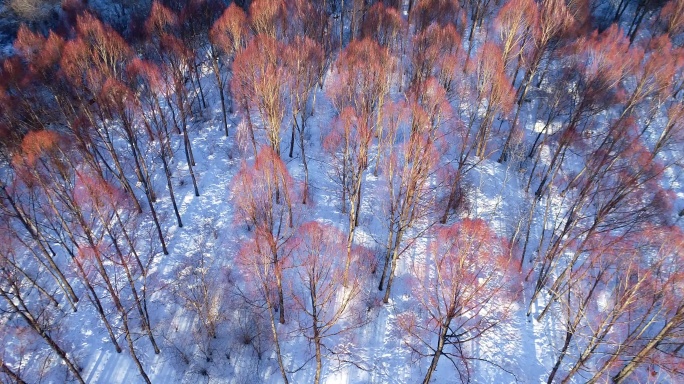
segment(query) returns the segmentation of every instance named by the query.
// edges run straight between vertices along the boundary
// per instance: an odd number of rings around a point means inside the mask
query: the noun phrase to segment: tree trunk
[[[228,137],[227,114],[225,82],[221,74],[221,68],[219,64],[219,54],[214,44],[210,43],[209,45],[210,51],[209,53],[213,71],[215,76],[220,98],[222,110],[222,122],[224,126],[225,135]]]
[[[162,151],[161,156],[162,161],[165,175],[167,181],[167,185],[172,203],[172,204],[177,221],[178,227],[182,228],[183,226],[180,214],[178,208],[173,187],[171,176],[171,171],[170,171],[166,157],[165,150],[164,150],[162,141],[160,138],[160,145],[162,146],[161,151]]]
[[[629,37],[630,45],[632,44],[636,36],[636,34],[642,22],[644,17],[648,12],[645,6],[644,7],[642,2],[635,15],[635,18],[630,26],[631,33],[629,33]]]
[[[283,384],[289,384],[284,364],[282,358],[277,330],[276,325],[275,317],[274,317],[272,304],[269,301],[268,305],[268,309],[271,326],[272,333],[275,347],[276,355],[283,381]],[[264,287],[265,290],[269,287]]]
[[[566,354],[573,336],[573,333],[567,330],[563,346],[561,350],[560,354],[555,363],[551,371],[547,380],[547,384],[552,384],[556,374],[565,355]]]
[[[169,255],[166,245],[162,230],[159,221],[150,193],[150,189],[148,185],[147,181],[143,176],[142,182],[145,193],[148,198],[147,199],[150,209],[158,234],[164,255]],[[134,160],[136,164],[136,168],[140,170],[140,166],[138,156],[137,157],[134,143],[130,140],[133,138],[129,138],[129,145],[130,145],[134,155]]]
[[[133,359],[143,379],[147,384],[152,384],[142,365],[135,351],[135,350],[131,334],[129,328],[127,315],[124,310],[121,315],[123,324],[125,330],[125,334],[131,356]]]
[[[188,167],[191,178],[192,179],[195,196],[200,196],[194,171],[192,167],[195,165],[194,162],[191,150],[191,146],[187,131],[185,124],[183,126],[183,133],[185,149],[186,159],[188,163]]]
[[[98,296],[92,285],[88,279],[87,275],[78,257],[73,254],[72,248],[67,244],[61,244],[65,250],[69,253],[76,265],[83,281],[92,296],[91,299],[95,305],[108,332],[110,339],[114,345],[117,353],[121,353],[122,350],[117,341],[110,323],[105,314],[104,309]],[[78,243],[70,225],[66,223],[61,213],[57,208],[50,194],[46,194],[47,201],[51,209],[56,216],[62,228],[68,235],[72,245],[76,246],[78,249]],[[47,190],[47,186],[41,181],[41,187]]]
[[[460,188],[461,170],[461,166],[459,163],[459,169],[457,170],[455,179],[452,184],[450,190],[449,195],[445,209],[440,221],[441,224],[445,224],[447,222],[449,215],[454,207],[452,206],[457,203],[456,198]]]
[[[179,125],[175,110],[172,104],[170,96],[167,94],[165,94],[165,98],[168,108],[171,112],[172,120],[174,124],[174,127],[176,131],[176,134],[181,134],[180,123]]]
[[[399,250],[400,246],[403,236],[403,228],[400,228],[397,232],[394,247],[391,264],[391,268],[389,272],[387,286],[383,300],[384,303],[387,304],[389,300],[390,293],[394,278],[398,259],[399,255]]]
[[[136,197],[132,187],[126,176],[115,149],[108,132],[107,128],[105,126],[105,136],[101,137],[104,143],[106,148],[113,160],[117,172],[113,172],[115,176],[121,183],[124,188],[129,194],[134,201],[140,214],[142,212],[142,208]],[[103,156],[97,151],[104,164],[108,166]]]
[[[613,18],[613,22],[618,22],[624,12],[627,8],[629,1],[625,0],[621,0],[616,8],[616,12]]]
[[[91,299],[95,306],[104,324],[109,336],[110,340],[114,345],[117,353],[121,353],[122,349],[119,344],[114,333],[111,325],[105,314],[104,309],[100,300],[98,296],[91,283],[87,280],[87,276],[85,271],[81,263],[74,257],[75,263],[76,264],[84,282],[88,290],[91,294]]]
[[[429,384],[432,375],[436,369],[444,347],[449,324],[452,319],[447,319],[446,324],[441,326],[439,338],[437,347],[434,352],[432,360],[425,377],[422,384]]]
[[[15,372],[3,362],[0,359],[0,371],[8,376],[15,382],[18,384],[26,384],[26,382]]]
[[[202,106],[205,110],[207,107],[201,82],[198,65],[196,61],[194,60],[193,59],[193,64],[194,72],[199,90],[200,97],[201,97]]]
[[[340,15],[340,48],[339,46],[340,51],[342,50],[344,46],[343,42],[344,30],[344,0],[341,0]]]
[[[135,245],[133,241],[129,235],[121,218],[118,211],[115,210],[114,213],[121,230],[129,246],[130,250],[134,257],[140,270],[143,277],[146,277],[146,269],[143,264],[136,250],[135,249]]]
[[[76,312],[76,306],[72,303],[77,303],[79,300],[68,281],[54,260],[51,254],[46,248],[42,241],[36,225],[27,217],[23,209],[17,205],[15,201],[8,192],[4,184],[0,184],[0,188],[5,196],[5,198],[10,204],[17,217],[37,245],[41,252],[45,257],[48,263],[51,268],[50,273],[55,279],[60,288],[65,292],[74,312]]]
[[[299,135],[299,144],[302,156],[302,160],[304,172],[303,200],[301,204],[307,204],[308,193],[309,177],[308,165],[305,152],[305,145],[304,136],[306,124],[306,110],[301,111],[301,126],[297,124],[297,128]],[[296,123],[296,116],[293,116]]]
[[[509,157],[510,148],[510,144],[513,137],[516,131],[519,114],[526,91],[525,90],[518,101],[515,115],[510,127],[509,133],[503,146],[502,152],[497,162],[500,163],[507,161]]]
[[[393,229],[394,225],[394,222],[390,222],[390,230],[388,234],[388,241],[387,241],[385,257],[382,275],[378,286],[378,290],[382,291],[384,288],[384,283],[387,273],[391,258],[393,247],[393,243],[395,232]]]
[[[293,156],[293,152],[295,141],[295,123],[293,123],[291,129],[291,134],[289,150],[289,157],[292,158]]]
[[[315,375],[314,384],[320,384],[320,379],[322,367],[322,354],[321,350],[322,344],[319,325],[319,318],[317,308],[317,303],[316,296],[317,298],[316,284],[313,282],[309,282],[309,293],[312,309],[311,315],[312,319],[313,339],[314,339],[315,349],[316,370]]]
[[[19,308],[12,298],[11,298],[2,290],[0,290],[0,296],[2,296],[14,311],[20,315],[34,331],[40,335],[41,337],[60,358],[67,366],[69,370],[80,384],[86,384],[80,374],[80,369],[68,358],[67,354],[55,341],[49,334],[33,316],[31,313],[26,310],[26,306],[22,298],[18,296],[15,298],[24,309]]]
[[[254,130],[254,128],[249,109],[249,105],[246,99],[244,101],[246,117],[247,117],[248,128],[254,153],[255,158],[257,154],[257,148]]]
[[[20,274],[26,278],[31,284],[34,287],[50,300],[55,307],[59,307],[59,303],[56,299],[51,293],[47,292],[45,288],[44,288],[31,276],[22,268],[18,265],[12,261],[8,259],[3,257],[2,261],[7,263],[7,264],[12,266],[13,270],[16,270]],[[9,271],[2,267],[1,268],[5,273],[9,275]]]
[[[529,242],[530,234],[534,216],[536,206],[538,199],[532,199],[532,203],[530,207],[530,213],[528,217],[527,226],[527,230],[526,230],[524,243],[522,249],[519,270],[521,273],[523,269],[523,264],[525,259],[527,247]]]
[[[102,278],[122,321],[123,330],[126,338],[130,353],[141,375],[147,384],[151,384],[150,380],[137,356],[131,335],[129,323],[128,312],[121,302],[118,291],[114,287],[106,270],[100,253],[97,249],[96,241],[90,229],[84,219],[80,214],[80,212],[76,212],[78,220],[84,231],[90,247],[95,250],[93,259],[96,261],[99,273]],[[155,352],[158,353],[158,349],[152,337],[152,343],[155,348]],[[117,240],[113,239],[115,244]],[[130,273],[128,276],[130,281]],[[134,283],[132,287],[134,290]]]
[[[492,123],[491,120],[493,118],[491,115],[491,106],[492,105],[488,104],[486,111],[479,128],[478,133],[476,137],[477,143],[476,156],[483,160],[486,151],[486,147],[488,142]]]
[[[107,224],[105,223],[105,228],[114,246],[119,259],[120,265],[123,267],[138,311],[143,328],[147,333],[156,355],[160,353],[160,352],[151,330],[148,317],[142,307],[140,298],[138,294],[132,274],[123,253],[118,244],[118,241]]]
[[[275,274],[278,293],[278,304],[279,320],[280,324],[285,324],[284,296],[282,284],[282,272],[280,266],[280,261],[278,257],[277,251],[274,244],[272,249],[271,249],[274,268],[275,268]]]
[[[684,305],[681,305],[678,309],[674,317],[661,328],[657,335],[656,335],[616,374],[612,378],[613,383],[618,384],[623,383],[653,350],[657,348],[660,343],[684,320]]]

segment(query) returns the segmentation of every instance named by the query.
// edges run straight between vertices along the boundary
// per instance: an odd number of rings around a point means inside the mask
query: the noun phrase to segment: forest
[[[106,0],[9,0],[0,5],[0,35],[7,43],[0,56],[0,383],[675,383],[684,381],[684,24],[684,0]]]

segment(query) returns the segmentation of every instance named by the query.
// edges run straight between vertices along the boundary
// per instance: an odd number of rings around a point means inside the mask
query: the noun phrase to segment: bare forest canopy
[[[389,338],[415,367],[407,382],[525,381],[524,361],[501,361],[486,350],[488,336],[505,342],[500,331],[551,323],[538,376],[526,378],[538,382],[681,382],[684,378],[684,254],[682,162],[684,152],[684,0],[242,0],[97,1],[77,0],[8,0],[0,4],[0,36],[13,41],[0,65],[0,383],[95,382],[102,371],[88,354],[108,350],[125,357],[136,381],[148,383],[197,375],[219,382],[237,382],[245,363],[236,354],[258,362],[246,382],[335,382],[333,374],[340,371],[384,383],[354,350],[371,346],[365,336],[380,323],[394,330]],[[488,169],[496,183],[489,191],[516,208],[490,216],[478,201]],[[214,210],[190,204],[207,195]],[[176,373],[161,375],[168,363]]]

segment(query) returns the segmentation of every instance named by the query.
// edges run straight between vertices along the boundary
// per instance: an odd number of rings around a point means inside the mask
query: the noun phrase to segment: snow
[[[538,120],[534,125],[533,132],[538,133],[542,132],[546,134],[553,134],[557,132],[562,128],[562,124],[559,122],[552,122],[548,124],[548,128],[546,122],[541,120]]]

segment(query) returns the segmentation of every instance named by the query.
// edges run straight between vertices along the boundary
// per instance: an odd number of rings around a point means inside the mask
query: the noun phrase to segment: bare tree
[[[279,320],[281,324],[285,324],[285,315],[281,260],[284,245],[292,234],[294,230],[297,190],[284,164],[276,152],[269,147],[262,147],[253,165],[249,166],[245,162],[235,177],[231,192],[237,208],[237,219],[246,224],[249,230],[254,230],[253,248],[248,248],[255,253],[254,257],[269,258],[274,265],[272,269],[276,275],[278,303],[275,308],[279,313]]]
[[[229,81],[225,78],[224,69],[230,70],[236,54],[245,47],[249,31],[248,30],[247,17],[243,10],[234,3],[231,3],[218,20],[214,24],[210,32],[210,58],[212,62],[212,68],[217,81],[217,85],[221,102],[223,123],[226,136],[228,136],[227,113],[228,109],[231,113],[233,109],[232,98],[230,95],[226,95],[226,85]]]
[[[507,320],[517,295],[516,273],[506,245],[483,220],[466,219],[451,226],[438,230],[428,249],[428,259],[424,266],[416,267],[412,292],[416,302],[415,309],[401,313],[397,319],[407,346],[421,357],[432,358],[423,383],[428,384],[442,357],[447,357],[455,366],[462,381],[468,381],[471,377],[470,359],[477,358],[468,352],[469,345],[476,343],[482,336]]]
[[[383,271],[378,288],[385,289],[384,302],[388,303],[399,256],[413,245],[432,224],[431,215],[436,196],[434,188],[430,183],[430,179],[436,175],[443,151],[444,121],[448,118],[450,111],[444,91],[435,79],[431,79],[420,89],[416,89],[410,105],[406,106],[408,110],[406,120],[408,124],[390,125],[388,134],[392,138],[388,141],[391,146],[386,161],[384,172],[387,178],[387,208],[388,236]],[[383,286],[386,277],[388,286]]]
[[[314,345],[315,351],[316,370],[314,383],[320,383],[324,356],[336,353],[335,340],[364,324],[364,316],[365,309],[358,305],[362,281],[367,272],[359,268],[353,271],[352,276],[345,279],[346,263],[344,262],[346,254],[345,236],[335,228],[315,222],[308,222],[301,225],[290,244],[293,269],[289,271],[292,286],[291,290],[300,328],[307,339]],[[352,263],[357,267],[362,263]],[[358,257],[355,251],[352,257]]]

